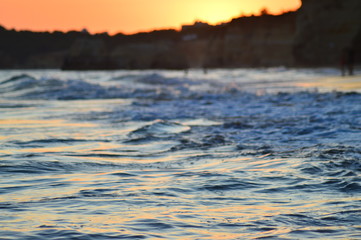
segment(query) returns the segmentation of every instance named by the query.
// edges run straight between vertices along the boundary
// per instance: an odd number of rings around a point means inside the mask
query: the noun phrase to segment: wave
[[[157,74],[151,74],[143,76],[137,76],[135,79],[131,78],[132,82],[125,85],[114,84],[109,86],[90,82],[83,79],[68,79],[66,80],[54,78],[44,77],[37,78],[26,74],[20,74],[12,77],[1,82],[0,83],[0,92],[6,96],[14,97],[24,99],[66,100],[81,99],[98,99],[121,98],[141,98],[164,99],[171,99],[175,96],[181,94],[185,95],[189,94],[187,87],[182,87],[191,84],[196,84],[192,81],[178,78],[166,78]],[[139,85],[139,83],[145,84],[152,87],[150,87]],[[171,89],[167,89],[166,86],[171,87]]]
[[[228,79],[223,82],[219,79],[215,79],[178,77],[167,77],[157,73],[150,74],[141,74],[127,75],[116,77],[109,76],[107,81],[103,81],[91,79],[87,80],[84,76],[79,79],[63,79],[55,77],[37,77],[27,74],[16,75],[0,82],[0,93],[5,97],[25,99],[64,100],[89,99],[131,98],[161,100],[193,99],[202,100],[221,100],[241,97],[245,101],[265,95],[269,95],[269,101],[281,102],[288,101],[292,102],[296,101],[309,100],[323,101],[322,98],[331,96],[313,91],[300,89],[290,92],[276,92],[270,95],[265,91],[260,95],[259,89],[256,85],[261,83],[259,79],[254,83],[242,81],[238,83],[232,82]],[[346,95],[359,94],[351,92],[346,93],[336,92],[332,97],[342,97],[342,95]],[[269,88],[276,80],[264,82]],[[281,81],[287,82],[287,78]],[[298,93],[303,91],[303,95]]]
[[[154,123],[147,125],[135,130],[130,133],[130,137],[137,136],[145,137],[154,136],[167,136],[186,132],[192,129],[188,126],[183,125],[179,123],[161,120],[156,120]]]

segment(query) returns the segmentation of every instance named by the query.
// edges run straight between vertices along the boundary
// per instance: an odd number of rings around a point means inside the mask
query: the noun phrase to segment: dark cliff
[[[196,23],[192,26],[183,27],[182,31],[166,30],[121,37],[111,43],[104,41],[100,42],[90,38],[75,42],[63,65],[63,69],[83,69],[87,68],[94,69],[100,68],[107,69],[113,68],[120,69],[150,69],[159,68],[174,69],[197,68],[246,67],[276,66],[285,65],[289,66],[293,65],[292,49],[293,39],[295,33],[296,13],[292,12],[278,16],[267,15],[258,17],[245,17],[234,19],[229,23],[217,26],[212,26],[202,23]]]
[[[337,64],[343,49],[350,48],[354,50],[357,62],[360,62],[361,58],[361,0],[302,0],[302,7],[298,10],[297,25],[297,31],[295,35],[295,40],[293,52],[297,65],[306,66],[330,66]]]
[[[83,34],[79,32],[71,32],[67,33],[57,32],[52,33],[44,32],[16,31],[12,30],[7,30],[0,26],[0,68],[60,68],[65,56],[75,40],[82,36]]]

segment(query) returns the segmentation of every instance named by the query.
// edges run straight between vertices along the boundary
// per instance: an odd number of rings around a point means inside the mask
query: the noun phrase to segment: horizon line
[[[228,21],[221,21],[217,23],[213,24],[206,22],[208,21],[203,21],[199,19],[194,19],[192,23],[182,23],[179,27],[174,27],[155,28],[146,30],[137,30],[134,32],[125,33],[121,31],[114,33],[109,33],[109,31],[103,31],[93,32],[88,30],[85,26],[81,29],[57,30],[58,29],[52,30],[37,30],[25,29],[9,28],[4,25],[0,23],[0,27],[1,27],[9,31],[23,32],[44,33],[53,33],[58,32],[66,34],[72,32],[80,32],[78,33],[84,32],[90,35],[97,35],[106,34],[109,36],[123,35],[128,36],[145,33],[149,33],[159,31],[173,30],[176,31],[181,32],[183,26],[192,26],[199,22],[204,23],[210,26],[216,27],[225,24],[231,23],[233,20],[243,18],[259,17],[268,16],[280,16],[289,13],[297,12],[300,8],[295,9],[284,10],[280,13],[276,13],[266,12],[266,14],[262,14],[262,10],[267,10],[267,8],[261,8],[259,13],[255,14],[256,13],[246,14],[242,13],[239,16],[230,18]]]

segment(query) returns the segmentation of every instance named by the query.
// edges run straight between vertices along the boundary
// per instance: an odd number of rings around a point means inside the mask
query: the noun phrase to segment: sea
[[[361,239],[361,89],[360,70],[356,71],[357,76],[341,78],[338,70],[332,68],[297,69],[281,68],[192,70],[182,71],[156,70],[82,71],[36,70],[0,70],[0,240],[43,240],[172,239],[178,240],[259,239],[345,239],[350,240]]]

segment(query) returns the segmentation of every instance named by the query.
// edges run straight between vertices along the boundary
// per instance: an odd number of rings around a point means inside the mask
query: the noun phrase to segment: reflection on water
[[[122,87],[107,88],[110,83],[90,87],[91,92],[97,99],[78,99],[56,100],[52,97],[75,97],[61,92],[70,85],[57,83],[55,89],[30,89],[25,97],[14,90],[8,97],[2,97],[0,104],[0,238],[5,239],[310,239],[361,239],[360,131],[361,115],[361,95],[353,92],[319,92],[312,90],[295,91],[293,81],[286,88],[286,80],[270,80],[268,71],[242,72],[257,81],[246,86],[255,86],[256,91],[241,90],[246,79],[237,80],[239,71],[228,76],[227,71],[208,74],[211,79],[203,79],[199,76],[181,81],[178,72],[168,72],[148,78],[144,72],[139,72],[141,78],[137,80],[112,76],[110,81],[121,82]],[[290,90],[273,93],[275,86]],[[287,77],[299,73],[282,70]],[[102,80],[107,79],[108,73],[99,73]],[[67,80],[67,73],[56,73]],[[34,99],[33,92],[38,92],[39,99]],[[304,83],[304,79],[297,82],[299,87]],[[12,89],[8,81],[5,89]],[[278,77],[283,76],[281,72],[275,72]],[[157,87],[154,82],[164,83]],[[130,91],[128,96],[123,89]]]
[[[311,81],[299,82],[295,84],[296,86],[306,88],[315,88],[322,89],[330,91],[337,89],[337,90],[348,91],[360,91],[361,89],[361,76],[338,77],[336,77],[332,76],[330,77],[325,77]]]

